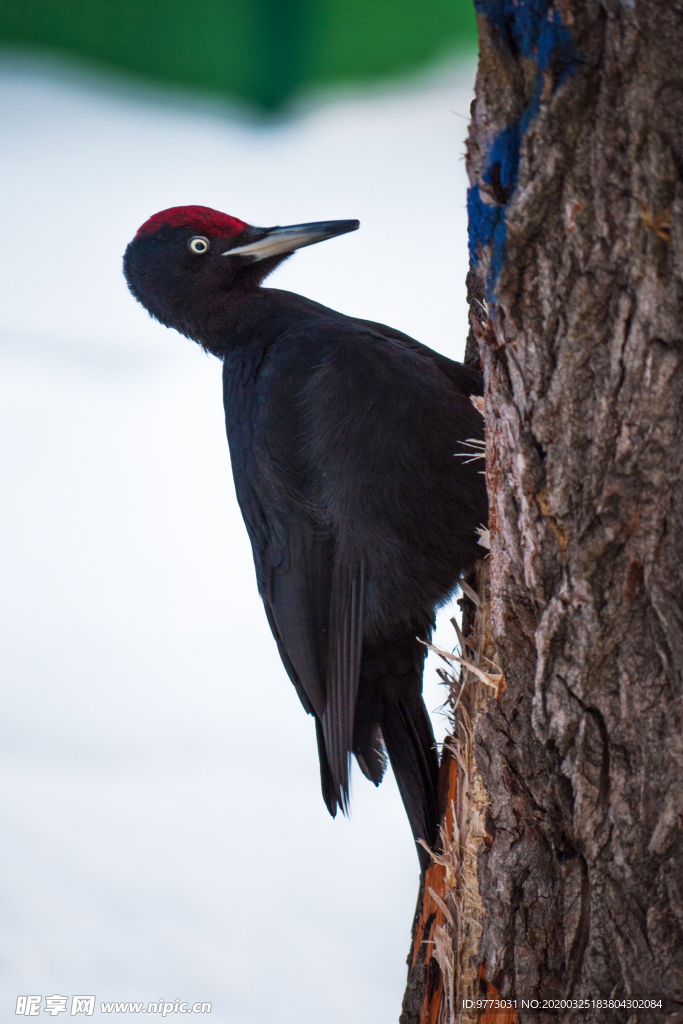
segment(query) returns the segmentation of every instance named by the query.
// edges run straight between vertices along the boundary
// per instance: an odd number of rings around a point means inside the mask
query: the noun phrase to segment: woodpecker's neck
[[[269,344],[282,334],[293,328],[300,330],[305,321],[317,318],[322,311],[328,315],[332,312],[321,305],[294,293],[267,288],[259,288],[238,296],[231,296],[230,301],[219,302],[203,311],[199,317],[192,316],[192,323],[174,324],[177,329],[199,343],[204,348],[222,360],[230,352],[246,346]]]

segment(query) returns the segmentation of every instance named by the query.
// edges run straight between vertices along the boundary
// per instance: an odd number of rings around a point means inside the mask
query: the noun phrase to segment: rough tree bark
[[[491,621],[506,688],[475,720],[476,765],[488,797],[485,843],[479,847],[478,889],[483,911],[475,967],[502,995],[516,999],[519,1021],[683,1022],[683,27],[682,0],[478,0],[480,60],[468,147],[472,329],[486,377],[487,475],[491,505]],[[611,1000],[618,1005],[556,1008],[553,1013],[522,1008],[521,999]],[[449,1020],[443,1000],[436,1016],[404,1015],[404,1020]],[[661,1009],[627,1006],[628,999],[661,1000]],[[463,978],[454,977],[456,1019]]]

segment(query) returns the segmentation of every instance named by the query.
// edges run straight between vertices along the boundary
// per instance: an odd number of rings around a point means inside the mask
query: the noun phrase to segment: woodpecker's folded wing
[[[252,545],[259,588],[282,660],[306,710],[316,715],[324,799],[331,813],[346,808],[348,789],[348,763],[352,745],[363,629],[364,583],[361,565],[337,564],[333,531],[310,513],[307,503],[307,471],[301,459],[301,401],[292,399],[292,368],[289,363],[293,342],[285,350],[279,365],[277,352],[270,354],[272,366],[247,377],[238,378],[236,369],[225,362],[224,385],[227,429],[237,496]]]
[[[348,566],[336,564],[333,573],[328,634],[327,685],[327,704],[322,720],[323,735],[333,786],[334,809],[330,808],[333,815],[338,804],[345,813],[348,809],[349,784],[348,779],[350,754],[353,749],[353,737],[362,648],[365,589],[363,566]]]
[[[330,813],[335,814],[338,806],[345,812],[348,805],[348,777],[361,659],[365,583],[362,568],[335,564],[333,540],[328,531],[310,519],[300,519],[283,527],[270,528],[267,538],[260,530],[261,546],[254,550],[259,585],[269,622],[283,662],[304,706],[317,720],[323,794]]]
[[[326,710],[327,694],[325,682],[333,554],[331,540],[317,525],[308,520],[303,520],[278,529],[255,559],[260,589],[269,622],[284,664],[307,711],[322,720]]]

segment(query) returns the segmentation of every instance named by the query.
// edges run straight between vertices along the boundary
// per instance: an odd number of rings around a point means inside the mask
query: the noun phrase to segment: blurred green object
[[[56,49],[157,79],[245,99],[268,111],[281,107],[291,96],[313,86],[366,81],[403,72],[477,44],[473,0],[0,0],[0,43]]]

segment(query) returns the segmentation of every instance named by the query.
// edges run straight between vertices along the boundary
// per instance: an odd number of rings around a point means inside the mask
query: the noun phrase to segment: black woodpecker
[[[462,572],[484,553],[475,531],[487,521],[487,495],[480,465],[458,457],[466,440],[483,438],[483,419],[469,398],[482,393],[482,375],[383,325],[346,316],[294,293],[262,287],[263,279],[296,249],[357,229],[360,223],[351,219],[262,229],[204,206],[168,208],[147,220],[126,250],[123,269],[131,292],[157,321],[182,333],[222,360],[226,425],[237,496],[252,545],[259,590],[283,663],[307,712],[315,717],[323,797],[331,814],[348,809],[350,754],[354,754],[363,774],[378,785],[389,757],[415,838],[435,846],[439,820],[437,789],[438,759],[430,720],[422,698],[422,668],[436,609],[450,597]],[[430,858],[418,844],[422,869]]]

